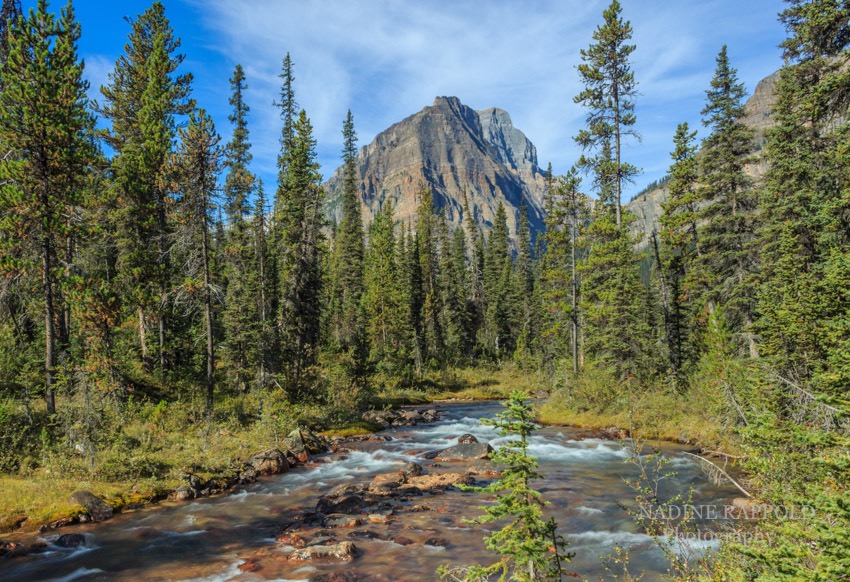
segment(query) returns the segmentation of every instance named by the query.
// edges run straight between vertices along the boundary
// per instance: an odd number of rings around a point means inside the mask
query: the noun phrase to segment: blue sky
[[[223,139],[229,139],[228,80],[236,63],[244,65],[248,77],[254,169],[273,190],[280,123],[272,103],[277,93],[281,59],[288,50],[295,64],[297,100],[313,120],[323,174],[327,178],[339,164],[342,121],[348,108],[352,110],[361,145],[368,144],[379,131],[432,103],[436,95],[454,95],[476,110],[494,106],[508,110],[514,122],[537,146],[541,167],[551,161],[556,172],[563,173],[580,155],[572,139],[584,123],[584,111],[571,100],[580,90],[576,67],[609,1],[433,0],[165,0],[166,11],[187,56],[183,69],[195,74],[194,98],[212,114]],[[623,13],[635,29],[633,63],[641,94],[637,108],[637,127],[643,142],[629,145],[624,158],[643,169],[629,195],[666,173],[673,132],[680,121],[687,121],[704,135],[698,118],[720,46],[728,43],[730,58],[750,92],[758,81],[781,66],[780,44],[785,32],[775,17],[784,4],[777,0],[622,0]],[[83,28],[81,48],[95,96],[124,46],[129,28],[123,17],[134,17],[149,6],[149,0],[76,0],[74,4]],[[65,2],[54,0],[51,8],[58,9]],[[25,9],[35,0],[24,0]]]

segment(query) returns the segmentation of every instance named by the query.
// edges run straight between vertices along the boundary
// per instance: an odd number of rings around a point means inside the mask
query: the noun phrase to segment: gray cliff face
[[[443,210],[452,228],[464,222],[464,192],[474,220],[487,233],[492,226],[499,202],[503,204],[507,212],[509,231],[515,236],[521,205],[525,201],[533,233],[543,229],[543,194],[545,182],[537,164],[536,149],[523,133],[514,127],[506,111],[491,108],[477,113],[454,97],[437,97],[432,105],[390,127],[361,149],[358,158],[364,222],[368,224],[377,211],[386,204],[392,204],[396,221],[407,224],[414,221],[422,187],[430,187],[436,206]],[[339,221],[342,174],[341,167],[325,185],[329,195],[329,215]]]

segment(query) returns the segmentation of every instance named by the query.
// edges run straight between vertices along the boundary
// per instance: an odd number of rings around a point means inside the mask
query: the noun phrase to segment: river
[[[444,463],[442,468],[418,456],[421,452],[453,445],[461,434],[470,433],[496,447],[505,440],[492,429],[479,425],[479,418],[491,416],[500,410],[498,403],[442,404],[443,420],[433,424],[385,431],[392,441],[352,443],[350,452],[323,455],[314,463],[282,475],[264,478],[229,495],[186,502],[165,502],[136,512],[121,514],[102,524],[89,524],[42,534],[42,540],[51,544],[47,552],[0,563],[0,580],[55,580],[59,581],[130,580],[254,581],[265,580],[306,580],[333,572],[357,573],[362,580],[436,581],[435,569],[442,564],[457,565],[495,562],[496,555],[486,550],[482,539],[487,532],[462,520],[480,515],[480,506],[491,501],[486,495],[452,489],[441,495],[427,495],[406,503],[428,511],[398,511],[388,524],[367,523],[355,529],[333,531],[337,539],[355,541],[359,555],[349,563],[287,561],[292,549],[274,540],[286,524],[314,508],[319,497],[341,483],[366,483],[376,474],[394,471],[411,460],[421,463],[427,471],[465,471],[462,464]],[[529,452],[538,458],[544,479],[535,486],[551,504],[546,512],[555,517],[575,556],[567,568],[584,579],[617,579],[603,567],[603,559],[613,553],[615,545],[630,548],[630,572],[645,572],[644,580],[659,580],[669,566],[652,538],[641,533],[622,505],[635,499],[625,480],[637,476],[635,464],[626,462],[633,452],[618,442],[586,437],[586,431],[566,428],[543,428],[532,437]],[[665,494],[693,491],[693,504],[723,508],[737,495],[733,486],[712,484],[696,462],[681,453],[687,448],[663,444],[662,449],[676,475],[664,481]],[[67,550],[50,543],[67,531],[86,535],[86,546]],[[692,548],[711,551],[716,541],[690,542]],[[414,544],[404,546],[389,540],[401,534]],[[711,520],[700,527],[704,530],[720,526]],[[363,531],[377,534],[376,539],[363,538]],[[249,560],[254,571],[242,572]]]

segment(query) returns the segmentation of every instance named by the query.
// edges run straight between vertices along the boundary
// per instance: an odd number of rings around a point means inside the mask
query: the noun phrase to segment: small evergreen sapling
[[[528,454],[528,437],[536,429],[531,408],[525,401],[528,396],[521,391],[513,391],[508,400],[502,404],[507,408],[494,419],[482,419],[482,424],[499,429],[500,435],[520,437],[508,441],[494,453],[492,460],[506,466],[500,479],[484,487],[468,487],[473,491],[496,494],[497,504],[485,508],[485,514],[468,523],[485,524],[500,521],[509,521],[504,527],[485,538],[487,548],[502,555],[503,559],[488,566],[477,565],[466,568],[441,568],[437,571],[443,580],[466,581],[490,580],[492,576],[499,575],[498,581],[539,582],[562,579],[562,563],[570,561],[573,555],[563,552],[567,542],[556,531],[557,525],[554,519],[544,520],[543,507],[548,504],[532,486],[530,481],[543,477],[537,472],[538,462]]]

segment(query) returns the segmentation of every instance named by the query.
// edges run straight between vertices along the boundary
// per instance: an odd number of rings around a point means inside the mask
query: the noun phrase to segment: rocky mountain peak
[[[522,204],[527,205],[532,231],[537,232],[543,229],[543,196],[545,181],[537,162],[536,148],[520,130],[514,127],[509,114],[502,109],[494,108],[476,111],[462,103],[456,96],[437,96],[432,104],[378,134],[371,143],[362,148],[358,157],[364,220],[367,224],[383,205],[389,203],[393,205],[396,220],[405,223],[415,220],[419,194],[424,186],[432,190],[436,207],[441,208],[452,228],[463,223],[465,194],[474,220],[486,233],[491,228],[499,202],[507,210],[509,231],[515,235]],[[331,216],[339,221],[342,172],[340,167],[326,184]]]

